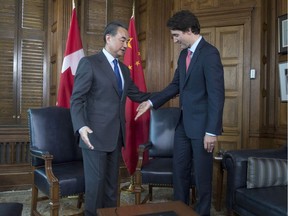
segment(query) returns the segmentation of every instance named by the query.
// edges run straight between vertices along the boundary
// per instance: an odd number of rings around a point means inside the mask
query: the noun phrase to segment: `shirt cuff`
[[[214,134],[206,132],[206,135],[213,136],[217,136]]]
[[[152,104],[151,100],[148,100],[149,104],[150,102],[151,107],[153,107],[153,102]]]

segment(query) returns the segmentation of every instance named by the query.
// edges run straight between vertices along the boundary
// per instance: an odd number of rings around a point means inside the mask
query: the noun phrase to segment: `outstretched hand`
[[[138,106],[136,110],[137,112],[137,113],[134,119],[135,121],[148,110],[151,108],[151,105],[149,101],[144,101],[146,102],[143,102]]]

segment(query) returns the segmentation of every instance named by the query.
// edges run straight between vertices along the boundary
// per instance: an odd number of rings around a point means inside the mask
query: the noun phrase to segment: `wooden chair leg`
[[[50,208],[50,215],[53,216],[57,216],[59,215],[60,199],[59,183],[53,182],[51,187],[50,188],[50,204],[49,202]]]
[[[59,214],[59,210],[60,204],[58,199],[58,203],[57,201],[52,201],[49,203],[50,207],[50,215],[53,216],[51,215],[55,216],[58,216]]]
[[[37,211],[37,207],[38,193],[38,189],[33,183],[32,185],[32,192],[31,207],[31,215],[34,215],[34,211],[35,212]]]
[[[142,179],[141,172],[140,172],[137,170],[136,169],[135,176],[135,184],[134,188],[135,198],[135,204],[138,205],[141,203],[141,199],[142,185]]]
[[[82,205],[82,204],[84,201],[84,194],[82,193],[78,195],[77,206],[78,209],[80,209]]]

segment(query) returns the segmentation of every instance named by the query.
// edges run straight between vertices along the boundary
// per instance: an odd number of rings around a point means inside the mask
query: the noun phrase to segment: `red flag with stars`
[[[127,168],[130,175],[133,175],[136,169],[138,157],[138,153],[137,150],[139,145],[147,142],[149,135],[149,129],[150,113],[149,111],[144,114],[136,121],[134,119],[136,115],[136,109],[139,104],[131,101],[128,97],[127,99],[126,106],[126,147],[122,149],[122,156]],[[130,36],[128,47],[124,56],[124,64],[126,64],[130,70],[130,74],[133,81],[140,91],[145,92],[147,91],[144,76],[143,70],[141,62],[141,58],[138,46],[138,42],[136,30],[135,25],[135,20],[133,15],[130,20],[128,31]],[[144,154],[144,163],[148,158],[148,154]]]

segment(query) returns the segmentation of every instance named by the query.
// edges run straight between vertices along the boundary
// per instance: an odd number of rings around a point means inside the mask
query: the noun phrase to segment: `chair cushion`
[[[271,158],[265,158],[249,157],[248,159],[247,176],[247,188],[251,188],[277,186],[283,186],[287,185],[287,160],[283,159]]]
[[[23,205],[22,203],[14,203],[10,202],[12,203],[0,203],[0,215],[5,216],[20,216],[22,215]]]
[[[244,209],[253,214],[258,215],[280,216],[281,215],[286,216],[287,210],[287,186],[274,186],[276,187],[256,188],[252,189],[242,188],[236,190],[235,195],[235,201],[236,205],[240,206]]]
[[[84,188],[84,174],[83,165],[82,161],[75,161],[75,162],[53,165],[52,168],[54,174],[57,179],[58,177],[60,188],[60,195],[61,197],[82,193],[85,191]],[[46,195],[49,195],[49,185],[45,172],[45,168],[43,167],[44,168],[39,168],[34,171],[34,182],[37,187]]]
[[[173,180],[172,179],[172,167],[173,161],[172,163],[173,158],[156,158],[149,160],[149,163],[144,166],[141,171],[142,177],[142,183],[145,184],[151,184],[168,185],[172,185]]]

